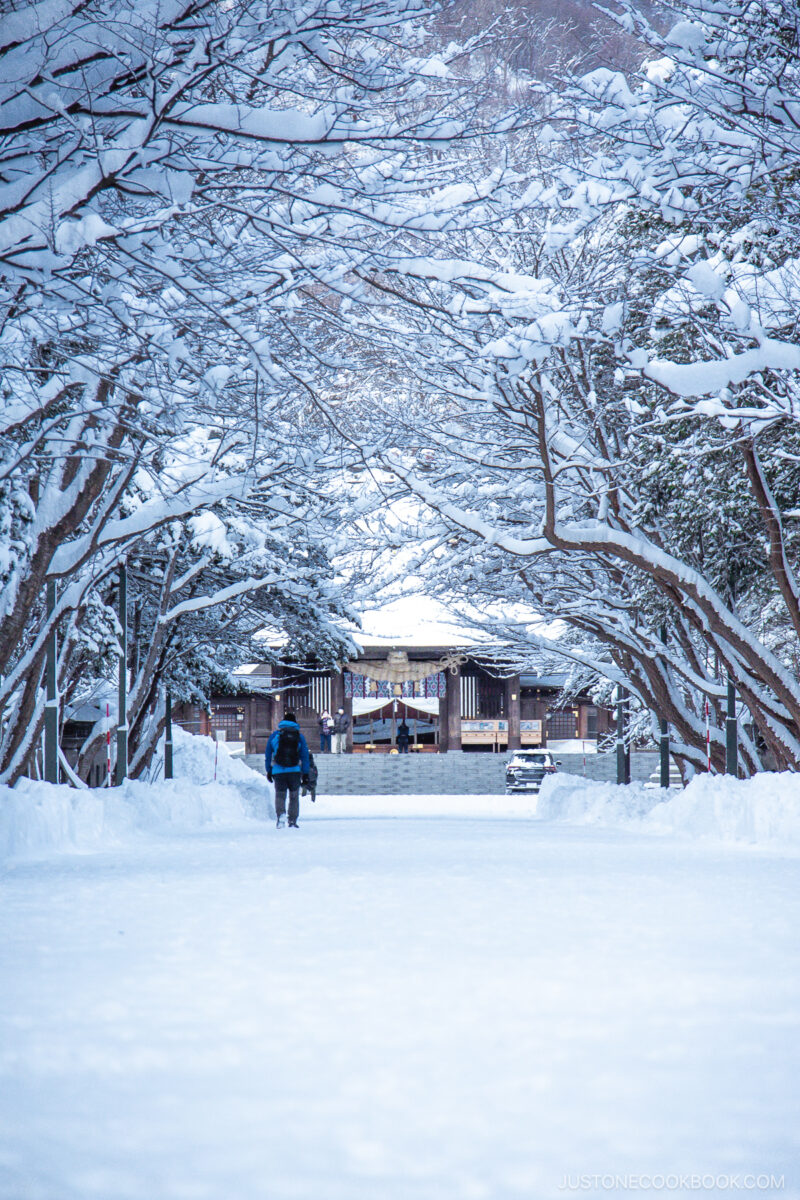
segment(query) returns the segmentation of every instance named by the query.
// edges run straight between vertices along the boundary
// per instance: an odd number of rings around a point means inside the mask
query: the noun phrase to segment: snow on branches
[[[422,146],[432,154],[467,131],[473,102],[450,78],[443,56],[429,71],[422,0],[366,0],[298,5],[290,0],[234,0],[225,4],[163,0],[20,4],[0,16],[0,363],[0,579],[0,778],[14,780],[28,765],[42,719],[41,675],[47,632],[56,623],[62,636],[61,695],[72,688],[78,627],[108,598],[114,569],[121,559],[163,564],[163,538],[182,548],[171,569],[192,582],[166,589],[155,579],[154,629],[200,620],[200,613],[251,605],[278,621],[317,630],[319,644],[329,656],[338,642],[330,618],[342,610],[323,551],[343,516],[314,480],[334,454],[318,395],[340,360],[320,315],[341,313],[364,289],[357,273],[400,227],[441,228],[467,200],[446,191],[423,206],[415,199]],[[244,512],[271,547],[245,551],[230,530]],[[47,579],[60,580],[59,603],[49,623],[42,616],[42,594]],[[216,566],[192,573],[203,533]],[[217,520],[220,545],[207,543]],[[292,561],[299,545],[308,560]],[[435,191],[436,169],[424,185]]]
[[[393,286],[405,314],[408,343],[418,348],[409,389],[430,398],[424,417],[384,440],[383,463],[430,512],[420,556],[443,592],[489,606],[492,635],[499,636],[497,611],[528,605],[529,622],[508,619],[508,641],[558,649],[536,632],[535,614],[561,619],[571,631],[561,650],[588,670],[626,682],[645,705],[671,723],[678,752],[695,766],[704,763],[703,705],[707,696],[718,709],[728,677],[746,706],[743,763],[747,772],[765,763],[800,768],[798,543],[793,524],[800,457],[797,230],[800,214],[800,132],[797,125],[800,7],[795,1],[699,0],[670,31],[659,35],[627,2],[616,11],[627,28],[649,42],[654,52],[636,80],[603,69],[540,95],[546,122],[538,142],[520,139],[510,156],[520,173],[506,220],[453,250],[453,261],[480,261],[483,273],[440,265],[416,291]],[[395,448],[403,441],[420,447],[428,465],[421,471]],[[718,768],[725,762],[722,733],[711,747]]]

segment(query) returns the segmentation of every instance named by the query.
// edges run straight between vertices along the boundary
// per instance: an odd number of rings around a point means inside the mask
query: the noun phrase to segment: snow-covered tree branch
[[[322,549],[342,516],[310,480],[336,464],[322,396],[342,363],[323,318],[341,319],[363,288],[356,273],[388,255],[399,230],[436,231],[469,218],[475,189],[450,190],[451,176],[435,159],[448,144],[477,136],[475,90],[452,75],[440,55],[431,69],[422,0],[356,0],[346,5],[239,0],[226,4],[90,0],[86,3],[20,5],[0,18],[0,398],[0,511],[3,528],[0,622],[0,776],[13,779],[23,769],[41,719],[43,650],[51,624],[66,636],[97,593],[102,607],[114,565],[158,546],[160,532],[237,504],[272,538],[290,516],[303,528],[296,544]],[[271,591],[268,584],[282,569],[274,554],[268,564],[213,580],[199,571],[169,603],[175,620]],[[320,620],[320,645],[332,645],[326,615],[342,608],[320,563],[310,575],[285,570],[283,582],[308,620]],[[59,607],[49,623],[43,617],[43,590],[47,580],[61,580]],[[78,656],[64,653],[65,692]],[[483,189],[482,200],[502,185],[496,177]]]

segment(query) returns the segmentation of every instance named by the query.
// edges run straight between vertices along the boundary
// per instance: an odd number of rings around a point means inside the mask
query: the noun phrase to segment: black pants
[[[282,817],[286,810],[286,795],[288,789],[289,795],[288,818],[290,824],[297,822],[299,814],[299,794],[301,782],[301,771],[287,771],[273,774],[275,793],[276,817]]]

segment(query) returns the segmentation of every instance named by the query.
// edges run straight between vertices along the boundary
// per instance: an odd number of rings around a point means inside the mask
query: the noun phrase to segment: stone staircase
[[[333,755],[314,755],[319,771],[318,792],[329,795],[504,794],[507,754],[457,753],[444,754],[398,755],[379,754]],[[616,756],[612,754],[586,755],[586,776],[590,779],[616,781]],[[632,754],[631,773],[633,781],[646,781],[659,765],[657,753],[642,752]],[[580,776],[584,775],[584,760],[582,755],[559,754],[560,770]],[[245,760],[250,767],[264,773],[263,755],[247,755]]]

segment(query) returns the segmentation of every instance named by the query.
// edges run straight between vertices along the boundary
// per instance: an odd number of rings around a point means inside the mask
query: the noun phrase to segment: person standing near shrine
[[[410,734],[410,729],[404,718],[397,728],[397,740],[398,752],[401,754],[408,754],[409,750]]]
[[[331,741],[334,728],[334,719],[327,709],[322,712],[319,722],[320,736],[320,748],[322,753],[331,753]]]
[[[333,754],[345,753],[347,735],[350,725],[350,718],[345,712],[343,708],[339,708],[334,718],[333,737]]]

